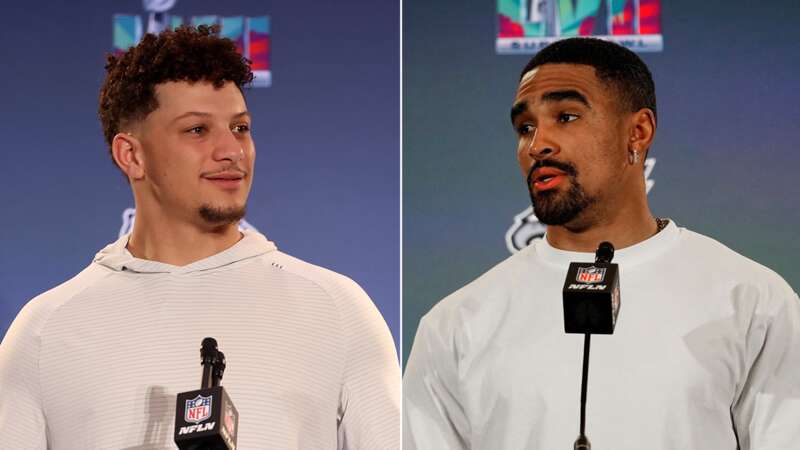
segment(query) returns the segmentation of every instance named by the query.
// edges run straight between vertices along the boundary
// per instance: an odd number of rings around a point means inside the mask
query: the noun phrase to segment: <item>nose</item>
[[[518,159],[521,167],[524,171],[537,161],[541,161],[556,156],[560,151],[560,147],[549,137],[547,132],[540,127],[536,127],[533,132],[529,134],[529,139],[520,139],[520,145],[518,149]]]
[[[224,160],[229,160],[233,162],[237,162],[244,158],[244,150],[241,142],[236,137],[232,131],[222,132],[222,135],[215,145],[213,156],[214,159],[219,161]]]

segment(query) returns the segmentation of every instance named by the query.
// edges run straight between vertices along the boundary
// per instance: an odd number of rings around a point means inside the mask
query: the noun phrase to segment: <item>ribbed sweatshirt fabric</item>
[[[127,235],[99,252],[92,263],[76,277],[28,302],[15,320],[0,345],[0,448],[65,450],[112,449],[172,449],[176,393],[199,389],[201,375],[199,348],[203,337],[215,337],[228,362],[222,383],[240,413],[238,449],[399,449],[400,407],[399,368],[392,338],[384,320],[366,293],[349,278],[284,254],[260,233],[248,230],[237,244],[218,254],[182,267],[134,258],[126,249]]]

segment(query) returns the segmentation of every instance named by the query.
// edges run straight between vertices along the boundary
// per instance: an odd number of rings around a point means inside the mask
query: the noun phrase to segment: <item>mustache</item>
[[[530,169],[527,176],[527,180],[528,186],[530,186],[532,174],[537,169],[545,167],[552,167],[560,170],[566,174],[572,177],[576,177],[578,173],[576,168],[570,163],[553,160],[546,159],[546,160],[537,161]]]

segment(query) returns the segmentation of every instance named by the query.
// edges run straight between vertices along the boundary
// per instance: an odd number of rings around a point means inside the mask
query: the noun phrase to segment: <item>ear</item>
[[[648,108],[642,108],[631,116],[630,138],[629,149],[636,149],[644,155],[643,160],[645,159],[655,137],[656,125],[655,116],[652,110]]]
[[[143,178],[144,174],[144,161],[141,143],[131,134],[126,132],[116,133],[112,141],[111,149],[113,158],[115,162],[128,177],[130,181]]]

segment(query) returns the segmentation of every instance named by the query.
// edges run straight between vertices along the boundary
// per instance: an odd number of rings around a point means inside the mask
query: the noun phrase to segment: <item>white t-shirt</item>
[[[739,255],[714,240],[671,224],[645,242],[617,251],[614,260],[620,267],[621,307],[614,335],[592,336],[587,403],[587,435],[594,448],[620,450],[736,450],[738,444],[742,450],[787,450],[800,448],[800,302],[788,284],[775,273]],[[571,449],[578,435],[583,335],[564,333],[562,291],[569,261],[593,262],[593,254],[561,251],[540,239],[439,303],[422,319],[406,369],[404,381],[404,449],[539,450]]]
[[[22,309],[0,346],[0,448],[65,450],[172,449],[176,394],[200,388],[201,375],[199,348],[204,336],[215,337],[228,362],[222,383],[239,412],[238,448],[245,449],[400,449],[399,370],[391,334],[369,297],[350,279],[279,252],[264,236],[249,230],[236,245],[211,257],[181,267],[134,258],[125,248],[127,235],[100,252],[91,265],[73,279],[33,299]]]

